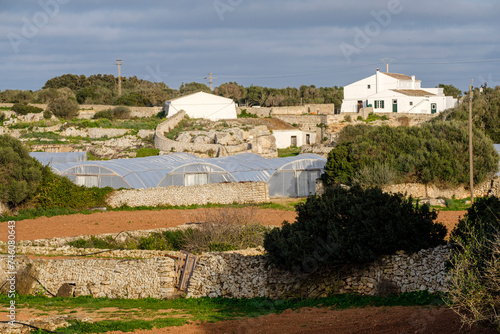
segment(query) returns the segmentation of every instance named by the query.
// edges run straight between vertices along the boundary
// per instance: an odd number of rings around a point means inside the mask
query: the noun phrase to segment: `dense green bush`
[[[466,123],[454,122],[434,122],[425,124],[419,127],[396,127],[382,126],[374,127],[366,125],[347,126],[340,133],[337,147],[329,153],[323,179],[329,185],[341,183],[346,184],[353,184],[355,180],[364,186],[377,185],[393,182],[415,182],[427,184],[435,184],[439,186],[455,186],[469,183],[468,127]],[[499,157],[491,140],[484,135],[481,131],[476,129],[473,136],[474,154],[474,182],[479,183],[494,175],[498,170]]]
[[[30,156],[27,150],[20,141],[8,135],[0,135],[0,200],[10,206],[14,206],[32,198],[40,182],[42,174],[42,165],[35,159]]]
[[[43,117],[44,119],[48,119],[52,118],[53,114],[50,110],[45,110],[43,113]]]
[[[473,104],[473,122],[475,127],[484,131],[487,136],[495,143],[500,143],[500,86],[495,87],[496,88],[483,87],[482,93],[479,88],[474,89]],[[435,120],[436,121],[446,120],[447,121],[454,120],[467,122],[469,113],[469,97],[466,96],[463,103],[460,104],[456,107],[440,114]]]
[[[113,109],[113,114],[115,118],[120,119],[126,119],[130,118],[131,114],[131,109],[125,106],[118,106]]]
[[[25,102],[23,103],[17,103],[12,106],[11,110],[15,112],[19,115],[26,115],[30,113],[39,113],[43,112],[43,109],[35,106],[31,106]]]
[[[65,119],[70,119],[75,118],[78,114],[79,106],[77,102],[73,98],[59,97],[50,101],[48,105],[48,109],[57,117]]]
[[[346,263],[360,263],[374,261],[377,256],[392,254],[400,250],[414,252],[441,244],[446,234],[446,226],[432,221],[438,216],[427,205],[415,206],[411,198],[406,198],[400,194],[388,194],[377,188],[362,189],[359,185],[348,189],[338,186],[327,189],[323,195],[309,197],[306,202],[296,206],[297,220],[292,224],[285,221],[281,228],[276,228],[267,233],[264,240],[264,246],[272,263],[288,269],[299,268],[308,271],[318,267]]]
[[[145,96],[139,93],[135,92],[131,92],[127,94],[125,94],[117,99],[114,103],[114,105],[133,106],[138,106],[145,107],[150,106],[152,105],[149,99]]]
[[[453,231],[451,239],[454,245],[454,252],[451,259],[450,278],[449,304],[461,317],[464,323],[486,322],[492,324],[498,329],[500,328],[500,282],[500,200],[495,197],[478,199],[468,210],[466,214]]]
[[[107,109],[98,112],[94,114],[93,119],[106,119],[113,120],[114,118],[114,114],[112,109]]]
[[[36,195],[34,199],[34,203],[37,207],[48,208],[60,207],[76,209],[80,209],[106,206],[106,198],[113,190],[111,187],[101,188],[94,187],[90,188],[76,185],[67,178],[54,174],[48,166],[43,167],[41,181],[36,191]]]

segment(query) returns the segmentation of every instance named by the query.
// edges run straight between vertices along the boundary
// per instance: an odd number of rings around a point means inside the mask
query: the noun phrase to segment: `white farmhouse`
[[[199,92],[166,101],[165,112],[167,117],[171,117],[183,109],[190,118],[203,118],[215,121],[222,119],[237,119],[236,106],[232,99],[226,98],[203,92]]]
[[[342,103],[341,112],[351,113],[356,112],[360,112],[362,108],[373,107],[373,111],[379,113],[402,113],[435,114],[456,106],[458,101],[450,96],[445,96],[442,88],[421,88],[421,81],[407,75],[394,73],[382,73],[377,69],[376,74],[351,84],[344,87],[344,98]]]

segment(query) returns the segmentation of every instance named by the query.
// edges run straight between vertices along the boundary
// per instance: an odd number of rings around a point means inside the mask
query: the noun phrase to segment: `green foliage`
[[[141,157],[155,156],[159,155],[160,150],[159,149],[149,148],[141,148],[136,151],[137,153],[136,157],[138,158]]]
[[[361,263],[373,261],[378,256],[392,254],[400,250],[414,252],[442,244],[446,234],[446,226],[432,221],[438,216],[427,205],[415,206],[411,198],[406,198],[400,194],[388,194],[377,188],[362,189],[359,185],[347,189],[339,186],[327,189],[323,195],[309,197],[306,202],[296,207],[297,215],[296,223],[290,224],[285,221],[280,229],[276,228],[265,235],[264,246],[272,263],[288,269],[299,268],[306,271],[315,269],[321,266],[327,266],[342,263]]]
[[[356,181],[365,186],[387,182],[415,182],[427,184],[435,184],[439,186],[455,186],[469,183],[468,129],[467,124],[458,122],[431,122],[418,127],[393,127],[385,126],[373,127],[366,125],[346,126],[339,135],[338,146],[329,153],[323,178],[328,185],[340,183],[351,184]],[[474,183],[480,183],[494,175],[498,170],[499,157],[490,139],[485,136],[481,131],[475,130],[473,135],[474,155]],[[370,172],[373,176],[369,177]]]
[[[500,143],[500,86],[493,88],[483,86],[482,93],[478,87],[472,92],[474,93],[472,106],[473,114],[473,123],[476,128],[481,130],[495,143]],[[469,97],[465,96],[463,102],[456,107],[440,114],[435,120],[436,121],[444,120],[449,121],[454,120],[459,121],[468,122],[469,108]]]
[[[152,104],[150,100],[145,96],[139,93],[135,92],[130,92],[130,93],[123,95],[116,100],[115,99],[114,105],[131,106],[141,106],[145,107],[148,106],[152,106]]]
[[[79,106],[77,102],[71,98],[59,97],[49,102],[48,106],[48,110],[50,111],[57,117],[65,119],[72,119],[78,115]]]
[[[248,112],[247,113],[247,109],[243,109],[239,115],[236,116],[239,118],[258,118],[258,115]]]
[[[53,114],[50,110],[45,110],[43,113],[43,117],[44,119],[48,119],[52,118]]]
[[[30,156],[27,150],[20,141],[8,135],[0,135],[0,201],[14,207],[32,198],[40,182],[42,174],[42,165],[35,159]]]
[[[207,93],[212,94],[212,92],[208,86],[202,83],[192,82],[190,83],[182,83],[182,84],[179,89],[179,92],[181,96],[187,95],[199,92],[203,92]]]
[[[326,165],[325,166],[325,172],[322,176],[323,181],[328,185],[339,184],[346,184],[350,182],[353,175],[354,168],[353,165],[353,158],[349,156],[351,144],[352,143],[348,142],[341,143],[334,149],[329,152]]]
[[[451,96],[457,99],[459,99],[461,96],[462,98],[462,91],[456,87],[450,84],[450,85],[443,84],[439,84],[437,88],[443,88],[444,95],[447,96]]]
[[[107,109],[98,112],[94,114],[93,119],[104,119],[113,120],[114,118],[114,114],[112,109]]]
[[[493,196],[492,197],[482,198],[477,198],[472,206],[467,211],[467,212],[463,218],[459,220],[459,224],[455,227],[451,234],[452,239],[454,239],[466,245],[471,238],[471,236],[480,240],[485,240],[494,241],[500,230],[500,201],[497,197]],[[485,259],[491,258],[491,254],[485,253],[481,256]]]
[[[115,118],[120,119],[126,119],[130,118],[131,112],[130,108],[129,108],[125,106],[118,106],[113,109],[113,114]]]
[[[452,241],[455,247],[451,261],[450,276],[450,306],[461,316],[464,323],[486,322],[500,328],[500,319],[498,315],[500,310],[500,302],[498,298],[500,291],[500,239],[499,235],[500,221],[500,200],[494,196],[489,198],[480,198],[468,209],[467,213],[452,232]]]
[[[49,166],[43,167],[41,181],[36,192],[35,202],[37,206],[44,208],[65,207],[63,208],[79,209],[106,206],[106,198],[113,190],[111,187],[101,188],[94,187],[90,188],[76,185],[67,178],[57,175],[51,171]]]
[[[150,235],[138,238],[139,239],[130,237],[123,241],[118,241],[110,236],[104,238],[100,238],[92,236],[91,238],[82,238],[66,243],[70,246],[78,248],[114,249],[131,249],[154,250],[160,250],[179,251],[184,249],[186,238],[192,233],[192,229],[186,229],[184,230],[170,230],[159,233],[151,233]]]
[[[17,103],[12,106],[11,110],[15,112],[19,115],[26,115],[30,113],[40,113],[44,110],[43,109],[38,107],[29,105],[29,104],[25,102],[23,103]]]

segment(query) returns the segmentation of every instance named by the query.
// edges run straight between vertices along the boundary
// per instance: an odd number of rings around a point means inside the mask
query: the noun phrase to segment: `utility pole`
[[[469,92],[469,149],[470,171],[470,184],[471,200],[471,204],[474,204],[474,194],[473,173],[473,137],[472,124],[472,108],[473,90],[472,92],[473,84],[473,79],[472,79]]]
[[[208,77],[203,78],[207,80],[209,80],[209,86],[211,91],[213,91],[213,80],[218,78],[214,78],[212,73],[209,73]]]
[[[389,58],[384,58],[380,60],[383,61],[386,65],[386,73],[389,73],[389,66],[393,61],[394,63],[395,59]]]
[[[118,65],[118,95],[120,98],[121,94],[121,70],[122,60],[120,59],[116,59],[117,63],[114,65]]]

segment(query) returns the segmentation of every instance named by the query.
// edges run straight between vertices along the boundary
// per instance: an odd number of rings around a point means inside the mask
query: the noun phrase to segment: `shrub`
[[[276,228],[267,233],[264,240],[264,246],[269,256],[269,260],[276,265],[289,269],[299,268],[309,271],[319,267],[345,263],[358,263],[371,262],[381,255],[392,254],[400,250],[415,252],[425,248],[434,247],[442,243],[446,234],[446,226],[432,221],[438,216],[435,212],[430,210],[428,205],[414,206],[412,198],[406,198],[400,194],[388,194],[377,188],[362,189],[359,185],[348,189],[339,186],[327,189],[323,195],[309,197],[305,203],[301,203],[296,206],[297,216],[295,223],[291,224],[285,221],[280,229]]]
[[[48,110],[49,110],[57,117],[66,119],[70,119],[75,118],[78,114],[79,106],[77,102],[73,98],[69,97],[57,97],[49,102],[48,106]]]
[[[94,114],[93,119],[106,119],[113,120],[114,118],[114,113],[112,109],[107,109],[98,112]]]
[[[500,301],[498,297],[500,293],[500,239],[499,235],[500,227],[500,200],[494,197],[477,200],[452,232],[452,240],[455,246],[454,252],[451,260],[450,277],[449,305],[460,315],[464,323],[487,322],[500,328]]]
[[[12,106],[11,110],[15,112],[19,115],[26,115],[30,113],[39,113],[43,111],[43,109],[35,106],[31,106],[25,102],[23,103],[17,103]]]
[[[262,246],[264,235],[266,228],[259,224],[253,223],[253,211],[251,208],[245,209],[224,208],[216,211],[209,211],[208,215],[198,220],[203,221],[199,228],[192,229],[190,233],[185,235],[185,242],[184,246],[187,251],[194,253],[199,253],[213,251],[223,251],[237,249],[243,249]]]
[[[42,170],[41,181],[36,191],[36,195],[34,199],[34,204],[39,207],[46,208],[62,207],[76,209],[81,209],[106,206],[106,198],[113,190],[111,187],[101,188],[94,187],[90,188],[76,185],[67,178],[54,174],[48,166],[44,166]]]
[[[324,180],[329,185],[340,183],[347,184],[352,184],[354,179],[367,172],[361,170],[368,167],[374,170],[391,170],[395,175],[387,181],[403,182],[416,182],[426,184],[435,184],[439,186],[457,186],[469,183],[468,129],[466,123],[452,122],[435,122],[425,124],[419,127],[395,127],[383,126],[373,127],[366,125],[346,126],[339,135],[338,144],[329,154],[325,170]],[[480,183],[493,176],[498,170],[499,157],[493,145],[492,141],[476,129],[473,136],[474,154],[474,183]]]
[[[15,206],[33,197],[38,186],[42,175],[42,165],[35,159],[30,156],[27,150],[20,141],[8,135],[0,135],[0,200],[10,206]]]
[[[48,119],[52,118],[53,114],[50,110],[45,110],[43,113],[43,117],[44,119]]]
[[[126,119],[130,118],[131,112],[130,108],[129,108],[125,106],[118,106],[113,109],[113,113],[115,118],[120,119]]]

